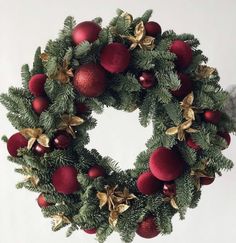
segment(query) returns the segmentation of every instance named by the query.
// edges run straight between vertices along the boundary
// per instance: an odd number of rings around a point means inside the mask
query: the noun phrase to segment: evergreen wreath
[[[207,59],[198,48],[199,42],[192,34],[177,35],[173,30],[162,32],[159,24],[149,20],[152,10],[146,11],[143,16],[135,19],[129,14],[117,9],[117,15],[106,28],[101,28],[101,18],[83,22],[77,25],[72,17],[67,17],[64,23],[64,27],[57,39],[49,41],[42,54],[39,47],[36,51],[32,70],[27,65],[23,65],[21,74],[23,82],[23,88],[10,87],[8,94],[2,94],[0,99],[9,111],[7,116],[14,127],[19,131],[9,138],[3,137],[10,155],[8,159],[20,166],[15,171],[24,175],[25,180],[17,184],[18,189],[23,187],[40,194],[37,200],[44,216],[54,219],[52,229],[56,231],[68,225],[68,236],[79,228],[90,234],[96,234],[98,242],[104,242],[113,231],[118,231],[124,242],[132,242],[136,233],[145,238],[151,238],[160,234],[169,234],[172,230],[171,218],[178,212],[182,220],[188,208],[196,207],[201,195],[201,187],[212,183],[217,175],[221,176],[221,170],[230,170],[234,164],[220,152],[230,144],[230,132],[236,131],[235,121],[223,111],[229,94],[220,87],[217,69],[206,66]],[[138,155],[133,168],[123,171],[119,167],[110,157],[102,157],[96,149],[89,150],[85,147],[89,142],[88,130],[95,128],[97,122],[92,116],[92,112],[102,113],[104,106],[130,112],[139,109],[139,122],[145,127],[152,122],[153,134],[146,144],[147,148]]]

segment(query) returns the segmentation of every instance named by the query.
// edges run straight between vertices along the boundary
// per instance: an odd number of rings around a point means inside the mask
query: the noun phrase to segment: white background
[[[209,58],[209,65],[216,67],[221,75],[221,83],[224,88],[235,83],[235,67],[236,53],[235,49],[236,37],[235,25],[236,21],[236,0],[200,0],[196,1],[182,0],[175,1],[165,0],[129,0],[125,1],[105,0],[96,1],[88,0],[84,1],[78,0],[42,0],[38,1],[26,0],[0,0],[0,91],[5,93],[10,85],[20,86],[20,69],[22,64],[27,63],[31,64],[34,51],[38,45],[44,46],[48,39],[55,38],[63,23],[64,18],[69,15],[74,16],[78,22],[91,19],[97,16],[103,17],[105,26],[114,15],[118,7],[131,13],[135,16],[139,16],[147,9],[154,9],[153,20],[159,22],[163,30],[173,29],[178,33],[189,32],[194,34],[201,40],[201,48]],[[5,144],[1,142],[0,165],[0,243],[40,243],[44,242],[69,243],[86,241],[91,243],[95,241],[94,237],[81,232],[76,232],[69,238],[65,238],[64,230],[57,233],[51,232],[49,219],[44,219],[35,200],[37,194],[22,190],[15,189],[15,185],[21,178],[13,172],[14,166],[6,160],[7,153]],[[185,221],[180,221],[177,216],[173,219],[174,231],[170,236],[160,236],[148,242],[177,243],[204,243],[213,242],[218,243],[222,242],[233,243],[236,238],[235,222],[236,210],[236,168],[215,181],[213,185],[204,188],[202,198],[197,209],[189,210]],[[89,146],[99,149],[102,155],[108,155],[119,161],[122,168],[128,168],[132,166],[136,156],[144,147],[145,142],[151,134],[151,127],[144,129],[139,126],[137,113],[127,114],[109,109],[101,116],[97,116],[99,124],[96,129],[91,132],[91,142]],[[1,122],[0,135],[5,134],[9,136],[15,132],[6,118],[6,110],[0,105]],[[231,160],[235,158],[236,139],[234,137],[230,148],[224,152]],[[120,242],[118,235],[114,234],[106,242]],[[145,240],[137,236],[134,242],[144,242]]]

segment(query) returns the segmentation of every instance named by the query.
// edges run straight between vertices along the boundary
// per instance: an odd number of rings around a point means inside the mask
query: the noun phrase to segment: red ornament
[[[32,76],[29,82],[29,90],[32,95],[37,96],[44,96],[45,94],[44,86],[47,79],[47,76],[44,74],[36,74]]]
[[[204,117],[205,121],[216,125],[217,124],[218,124],[221,118],[222,114],[221,112],[216,110],[217,111],[210,110],[208,110],[204,112]]]
[[[201,149],[200,144],[199,146],[196,142],[195,143],[191,137],[188,137],[186,142],[187,146],[197,151],[197,150]]]
[[[39,114],[40,114],[48,108],[49,104],[49,102],[47,98],[43,97],[36,97],[32,102],[32,106],[34,111]]]
[[[65,132],[61,132],[59,133],[55,136],[53,140],[53,145],[54,143],[55,148],[60,149],[64,149],[68,148],[72,141],[72,136]]]
[[[161,26],[157,23],[153,21],[149,21],[151,22],[147,22],[144,26],[145,26],[146,34],[147,36],[158,37],[156,36],[161,35],[162,31]]]
[[[93,166],[89,169],[88,174],[89,177],[94,179],[101,176],[103,177],[105,174],[105,173],[104,169],[100,166],[99,165],[95,165]]]
[[[192,60],[192,50],[188,43],[185,42],[181,40],[177,40],[173,41],[170,47],[170,52],[174,53],[176,56],[177,57],[176,62],[177,67],[181,69],[185,69],[186,68],[191,64]]]
[[[186,74],[180,73],[178,74],[180,81],[180,87],[176,90],[172,90],[171,92],[174,96],[179,98],[183,98],[189,94],[192,90],[193,88],[192,81]]]
[[[155,217],[151,216],[149,216],[140,223],[139,224],[137,229],[136,232],[138,235],[144,238],[153,238],[157,236],[160,232],[158,228],[157,227]]]
[[[90,64],[85,64],[81,66],[80,67],[76,72],[74,78],[74,83],[75,89],[83,95],[89,97],[97,97],[101,95],[105,90],[107,82],[106,81],[106,74],[104,69],[98,65],[97,64],[89,63]]]
[[[215,177],[201,177],[200,180],[200,184],[203,185],[209,185],[213,183],[215,179]]]
[[[93,228],[89,229],[84,229],[84,233],[85,232],[88,234],[96,234],[97,229],[96,228]]]
[[[72,32],[72,36],[73,42],[77,45],[84,41],[87,41],[91,43],[97,40],[99,36],[100,30],[101,32],[101,27],[96,23],[92,21],[85,21],[83,22],[82,22],[75,27]]]
[[[130,61],[130,54],[128,48],[124,45],[120,43],[111,43],[104,47],[101,52],[100,61],[101,65],[108,71],[111,73],[119,73],[125,71],[125,70],[128,66]]]
[[[49,207],[47,206],[54,205],[52,203],[48,203],[45,198],[43,194],[42,193],[38,196],[37,200],[39,207],[44,208]]]
[[[139,75],[139,82],[144,89],[148,89],[153,87],[156,82],[156,79],[154,75],[153,74],[153,73],[146,71],[144,73],[143,71],[140,77]]]
[[[70,194],[71,194],[79,190],[80,185],[77,180],[77,175],[78,173],[75,167],[71,166],[62,166],[58,168],[57,168],[55,172],[53,173],[52,178],[52,183],[58,193],[62,193],[67,195]]]
[[[147,195],[155,194],[156,193],[162,189],[163,182],[162,182],[153,176],[151,172],[143,172],[138,178],[136,184],[138,189],[140,193]]]
[[[7,143],[7,148],[10,155],[14,157],[17,157],[17,151],[18,149],[27,147],[28,141],[25,137],[18,132],[18,133],[13,134],[8,140]]]
[[[178,152],[169,149],[164,147],[159,147],[154,151],[150,157],[149,162],[149,166],[152,173],[157,179],[164,181],[170,181],[174,180],[179,177],[182,173],[184,168],[185,163]]]
[[[231,142],[231,138],[229,133],[227,132],[217,132],[217,135],[225,139],[226,142],[228,146],[222,149],[225,149],[229,146]]]
[[[89,114],[91,112],[87,105],[83,103],[76,103],[76,114],[79,115]]]
[[[33,149],[38,155],[42,156],[46,153],[50,152],[50,148],[49,147],[45,147],[42,145],[38,143],[33,147]]]
[[[163,194],[168,197],[170,197],[170,198],[175,196],[176,194],[176,185],[173,183],[165,183],[163,187]]]

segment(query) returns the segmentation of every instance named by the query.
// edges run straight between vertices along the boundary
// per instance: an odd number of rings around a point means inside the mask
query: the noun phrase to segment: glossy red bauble
[[[36,74],[32,76],[29,82],[29,90],[32,95],[37,96],[44,96],[45,94],[44,86],[47,79],[47,76],[44,74]]]
[[[125,71],[125,70],[128,66],[130,61],[130,54],[128,48],[124,45],[120,43],[111,43],[104,47],[101,52],[100,61],[101,64],[108,72],[113,73],[119,73]]]
[[[149,216],[140,223],[138,225],[138,229],[137,227],[136,233],[140,236],[144,238],[153,238],[157,236],[160,232],[158,228],[157,229],[156,221],[155,217],[151,216]]]
[[[156,37],[159,35],[161,35],[162,31],[161,26],[157,23],[153,21],[152,21],[145,23],[145,26],[144,24],[146,33],[147,36],[151,36],[155,38]]]
[[[106,73],[104,69],[100,66],[96,64],[90,63],[89,64],[85,64],[79,67],[79,68],[76,72],[74,78],[74,86],[77,91],[81,94],[88,97],[97,97],[99,96],[105,91],[107,82],[106,81]]]
[[[178,152],[169,149],[164,147],[159,147],[154,151],[150,157],[149,162],[149,166],[152,173],[157,179],[164,181],[170,181],[174,180],[180,176],[183,172],[184,167],[185,163]]]
[[[201,177],[200,180],[200,184],[203,185],[209,185],[213,183],[215,179],[215,177]]]
[[[84,229],[84,233],[85,232],[88,234],[96,234],[97,229],[96,228],[93,228],[89,229]]]
[[[170,198],[175,196],[176,194],[176,185],[173,183],[165,183],[163,187],[163,194],[168,197],[170,197]]]
[[[217,124],[218,124],[221,118],[222,114],[221,112],[217,110],[216,111],[210,110],[208,110],[204,112],[204,117],[205,121],[216,125]]]
[[[55,148],[60,149],[64,149],[68,148],[72,141],[72,136],[69,134],[65,132],[61,132],[61,133],[56,134],[53,140],[53,145],[54,143]]]
[[[155,177],[153,176],[151,172],[143,172],[138,178],[136,184],[137,187],[139,192],[143,194],[148,195],[154,194],[162,190],[163,182],[159,180]]]
[[[181,73],[178,74],[180,81],[180,86],[177,90],[173,90],[171,91],[172,95],[178,98],[182,98],[181,99],[188,95],[192,90],[193,89],[193,85],[192,81],[188,76],[188,75]]]
[[[23,148],[27,147],[28,141],[24,136],[19,133],[17,133],[13,134],[8,140],[7,143],[7,147],[8,151],[11,156],[16,157],[17,155],[17,151],[19,148]]]
[[[188,137],[186,141],[187,146],[197,151],[197,150],[201,149],[200,144],[199,146],[196,142],[195,143],[191,137]]]
[[[54,205],[52,203],[48,203],[45,198],[45,197],[42,193],[38,196],[37,200],[39,207],[44,208],[49,207],[47,206]]]
[[[91,43],[98,39],[101,28],[98,24],[92,21],[85,21],[83,22],[82,22],[75,27],[72,32],[72,38],[74,43],[78,45],[82,42],[85,41],[87,41]]]
[[[48,108],[49,104],[49,102],[47,98],[45,97],[37,97],[33,99],[32,104],[33,109],[36,113],[40,114]]]
[[[38,143],[33,147],[33,149],[38,155],[42,156],[46,153],[50,152],[50,148],[49,147],[45,147],[42,145]]]
[[[96,178],[102,176],[106,175],[105,174],[105,171],[104,170],[101,166],[97,165],[95,165],[91,167],[88,171],[88,176],[91,178]]]
[[[75,167],[71,166],[62,166],[58,168],[57,168],[52,175],[52,183],[55,189],[58,193],[62,193],[67,195],[70,194],[71,194],[79,190],[80,185],[77,180],[77,175],[78,173]]]
[[[192,60],[192,50],[189,44],[181,40],[176,40],[174,41],[173,41],[170,47],[170,52],[174,53],[175,54],[177,59],[176,60],[176,64],[179,69],[184,69],[188,67],[191,64]]]
[[[156,79],[153,73],[146,71],[144,71],[139,77],[139,82],[144,89],[148,89],[153,87],[155,85],[156,81]]]
[[[223,138],[223,140],[224,138],[228,146],[222,149],[225,149],[229,146],[231,142],[231,138],[229,133],[227,132],[217,132],[217,135]]]

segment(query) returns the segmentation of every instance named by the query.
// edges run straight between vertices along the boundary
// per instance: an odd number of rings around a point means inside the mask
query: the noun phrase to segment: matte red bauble
[[[188,75],[181,73],[178,74],[180,81],[180,87],[176,90],[172,90],[171,92],[175,97],[183,99],[181,98],[184,98],[186,96],[192,91],[193,87],[192,81],[188,76]]]
[[[152,21],[145,23],[144,27],[145,26],[146,34],[147,36],[158,37],[156,36],[161,35],[162,31],[161,27],[158,23]]]
[[[74,43],[78,45],[82,42],[85,41],[87,41],[91,43],[98,39],[101,28],[98,24],[92,21],[85,21],[83,22],[82,22],[75,27],[72,32],[72,38]]]
[[[149,195],[157,193],[159,191],[161,191],[163,184],[163,182],[159,180],[155,177],[153,176],[151,172],[144,172],[139,176],[137,180],[136,185],[140,193],[147,195]]]
[[[174,53],[176,56],[177,57],[176,62],[177,67],[181,69],[185,69],[186,68],[191,64],[192,60],[192,50],[189,44],[181,40],[176,40],[174,41],[173,41],[170,47],[170,52]]]
[[[105,171],[104,170],[101,166],[97,165],[95,165],[91,167],[88,171],[88,176],[91,178],[96,178],[102,176],[106,175],[105,174]]]
[[[96,228],[93,228],[89,229],[84,229],[84,233],[85,232],[88,234],[96,234],[97,229]]]
[[[90,63],[89,64],[85,64],[81,66],[80,67],[76,72],[74,78],[74,85],[75,89],[83,95],[89,97],[96,97],[101,95],[105,90],[107,82],[106,81],[106,74],[104,69],[100,66],[96,64]]]
[[[55,189],[58,193],[62,193],[67,195],[70,194],[71,194],[79,190],[80,185],[77,180],[77,175],[78,173],[75,167],[71,166],[63,166],[56,169],[52,176],[52,183]]]
[[[56,135],[53,140],[53,145],[54,143],[55,148],[60,149],[64,149],[68,148],[72,141],[72,139],[71,135],[66,133],[67,132],[63,132],[56,134]]]
[[[24,136],[19,133],[17,133],[13,134],[8,140],[7,143],[7,147],[8,151],[11,156],[16,157],[17,155],[17,151],[19,148],[23,148],[27,147],[28,141]]]
[[[146,71],[144,71],[139,77],[139,82],[144,89],[148,89],[153,87],[155,85],[156,81],[156,79],[153,73]]]
[[[49,104],[49,102],[47,98],[45,97],[37,97],[33,99],[32,104],[33,109],[36,113],[40,114],[48,108]]]
[[[38,143],[33,147],[33,149],[38,155],[42,156],[46,153],[50,152],[50,148],[49,147],[45,147],[42,145]]]
[[[137,229],[136,232],[138,235],[144,238],[153,238],[157,236],[160,232],[157,227],[155,217],[151,216],[149,216],[140,223],[139,224]]]
[[[32,76],[29,82],[29,90],[32,95],[37,96],[44,96],[45,94],[44,86],[47,79],[47,76],[44,74],[36,74]]]
[[[213,183],[215,179],[214,177],[201,177],[200,180],[200,184],[203,185],[209,185]]]
[[[201,149],[200,144],[199,146],[196,142],[195,143],[191,137],[188,137],[186,141],[187,146],[197,151],[197,150]]]
[[[179,177],[182,173],[184,168],[185,163],[178,152],[169,149],[164,147],[159,147],[154,151],[150,157],[149,162],[149,166],[152,173],[157,179],[164,181],[170,181],[174,180]]]
[[[222,114],[221,112],[216,110],[217,111],[209,110],[204,112],[204,117],[205,121],[216,125],[217,124],[218,124],[221,118]]]
[[[225,139],[226,142],[228,146],[222,149],[225,149],[229,146],[231,142],[231,138],[229,133],[227,132],[217,132],[217,135]]]
[[[170,197],[170,198],[175,196],[176,194],[176,185],[173,183],[165,183],[163,187],[163,194],[168,197]]]
[[[125,71],[125,70],[128,66],[130,61],[130,54],[128,48],[124,45],[120,43],[111,43],[104,47],[101,52],[100,61],[101,64],[108,72],[113,73],[119,73]]]
[[[47,206],[54,205],[52,203],[48,203],[45,198],[43,194],[42,193],[38,196],[37,200],[39,207],[44,208],[49,207]]]

